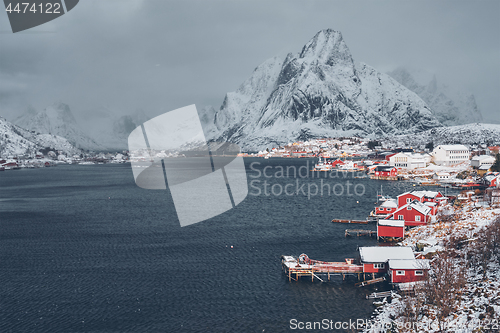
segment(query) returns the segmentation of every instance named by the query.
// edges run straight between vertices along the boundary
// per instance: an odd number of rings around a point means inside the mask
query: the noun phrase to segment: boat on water
[[[317,164],[315,164],[313,171],[328,171],[332,170],[333,167],[332,164],[327,162],[325,158],[322,160],[320,156]]]

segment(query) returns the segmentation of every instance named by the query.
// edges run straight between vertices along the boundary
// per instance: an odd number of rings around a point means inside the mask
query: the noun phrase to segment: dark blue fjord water
[[[85,166],[69,165],[51,168],[0,172],[0,332],[291,332],[289,320],[314,321],[325,319],[337,321],[370,317],[374,307],[364,296],[371,290],[355,288],[352,280],[343,281],[338,276],[328,283],[304,281],[289,283],[281,271],[280,256],[306,253],[313,259],[343,261],[345,257],[357,257],[357,246],[376,245],[376,240],[368,238],[344,238],[344,230],[352,226],[331,223],[331,218],[353,218],[364,219],[373,207],[377,190],[384,184],[384,193],[396,195],[412,186],[404,182],[388,182],[348,178],[331,178],[323,181],[333,186],[338,183],[337,194],[348,179],[363,195],[314,195],[309,199],[301,193],[292,195],[256,195],[256,188],[264,189],[263,181],[283,186],[297,181],[291,173],[290,178],[248,178],[255,181],[247,198],[234,209],[204,222],[180,228],[169,191],[145,190],[135,186],[130,164]],[[278,165],[301,166],[308,162],[304,159],[245,159],[249,175],[257,176],[257,172],[250,169],[250,163],[258,161],[260,165],[253,165],[253,169],[262,170],[266,165],[268,174],[274,174]],[[308,179],[299,179],[301,183],[321,183],[308,172]]]

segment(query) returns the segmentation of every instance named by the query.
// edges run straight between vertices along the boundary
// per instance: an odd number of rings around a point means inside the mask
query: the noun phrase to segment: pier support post
[[[328,281],[330,281],[330,272],[328,270]]]

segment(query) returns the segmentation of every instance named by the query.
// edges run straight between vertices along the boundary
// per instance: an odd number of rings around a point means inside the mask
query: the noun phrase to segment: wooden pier
[[[354,259],[349,258],[345,259],[345,262],[327,262],[309,259],[308,255],[302,254],[297,258],[290,256],[282,256],[282,269],[288,277],[289,281],[293,280],[297,282],[300,277],[310,277],[313,282],[315,278],[323,283],[325,278],[329,281],[332,275],[341,275],[344,280],[347,275],[353,275],[360,279],[363,272],[363,265],[354,264]]]
[[[345,237],[352,236],[358,236],[356,237],[362,236],[366,236],[373,237],[377,235],[377,231],[360,229],[346,229],[345,232]]]
[[[359,282],[354,285],[358,287],[362,287],[364,286],[373,284],[382,282],[386,280],[386,279],[385,275],[384,277],[381,277],[370,280]]]
[[[337,223],[344,223],[351,224],[349,223],[358,224],[367,224],[372,222],[369,220],[348,220],[338,219],[334,219],[330,222]]]
[[[379,298],[392,297],[396,294],[398,294],[395,291],[391,290],[390,291],[378,292],[371,293],[371,294],[366,296],[366,299],[374,299]]]

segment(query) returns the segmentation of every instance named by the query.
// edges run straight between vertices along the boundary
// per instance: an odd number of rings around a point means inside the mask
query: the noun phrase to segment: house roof
[[[439,149],[440,148],[448,151],[455,150],[469,150],[466,146],[462,145],[440,145],[435,148],[435,149]]]
[[[479,160],[477,161],[486,160],[490,160],[494,162],[495,160],[495,158],[493,156],[489,155],[481,155],[479,156],[475,156],[471,159],[474,160]]]
[[[400,227],[404,227],[405,225],[405,221],[403,220],[395,220],[389,219],[391,220],[379,220],[378,225],[387,226]]]
[[[365,263],[378,263],[385,262],[390,259],[413,259],[415,258],[411,247],[402,247],[398,246],[384,247],[380,247],[376,246],[374,247],[360,247],[359,250],[361,261]]]
[[[413,195],[420,198],[424,197],[431,198],[436,198],[439,194],[439,192],[435,191],[427,191],[423,190],[425,191],[416,191],[406,192],[400,195],[398,195],[398,197],[403,196],[409,194]]]
[[[391,171],[394,167],[392,166],[378,165],[375,169],[375,171]]]
[[[431,210],[432,209],[428,206],[418,201],[415,200],[411,202],[403,206],[402,206],[394,212],[389,215],[389,217],[391,216],[395,216],[396,214],[397,213],[403,210],[407,209],[408,205],[409,206],[413,209],[417,210],[419,212],[424,215],[427,215]]]
[[[398,206],[396,201],[392,199],[391,199],[383,202],[380,206],[380,208],[397,208]]]
[[[430,261],[427,259],[391,259],[388,261],[389,269],[403,269],[401,270],[410,269],[430,269]]]

